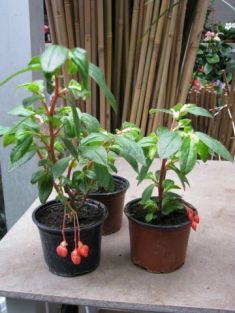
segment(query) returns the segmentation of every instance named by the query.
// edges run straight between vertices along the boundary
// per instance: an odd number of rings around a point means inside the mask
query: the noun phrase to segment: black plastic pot
[[[40,223],[38,220],[38,216],[42,213],[42,210],[46,211],[49,207],[61,204],[56,201],[51,201],[35,209],[32,216],[34,222],[39,229],[43,251],[45,261],[49,268],[49,271],[59,276],[72,277],[91,272],[96,269],[100,262],[101,239],[102,235],[102,225],[107,213],[106,207],[100,202],[93,200],[86,200],[91,209],[97,207],[102,211],[102,216],[100,220],[91,225],[81,227],[80,233],[81,241],[89,246],[89,254],[87,258],[82,258],[80,265],[74,265],[70,258],[70,254],[74,248],[74,233],[73,229],[65,230],[66,239],[68,243],[68,256],[65,258],[59,257],[56,253],[56,248],[62,240],[61,229],[53,229]]]
[[[133,263],[146,269],[147,271],[155,273],[167,273],[172,272],[181,267],[185,261],[189,236],[190,235],[191,223],[189,220],[183,223],[176,225],[155,225],[139,221],[130,214],[130,209],[136,205],[142,199],[138,198],[131,201],[126,204],[124,211],[129,221],[130,244],[131,252],[131,258]],[[196,211],[190,204],[182,200],[185,206],[191,208]]]
[[[129,187],[129,181],[122,177],[115,175],[113,175],[115,187],[115,190],[112,192],[94,192],[90,194],[89,193],[89,198],[96,200],[103,203],[107,208],[108,212],[108,216],[104,222],[103,229],[103,234],[106,235],[113,233],[114,233],[120,230],[122,224],[123,214],[123,210],[126,192]]]

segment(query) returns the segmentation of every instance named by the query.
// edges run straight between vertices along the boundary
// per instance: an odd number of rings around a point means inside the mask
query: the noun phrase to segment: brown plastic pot
[[[128,218],[129,222],[131,257],[133,263],[146,269],[147,271],[155,273],[169,273],[175,271],[183,265],[185,261],[188,242],[191,226],[191,222],[189,221],[179,225],[166,226],[160,225],[152,225],[147,223],[141,222],[129,215],[129,209],[141,200],[140,198],[130,201],[125,207],[125,213]],[[192,206],[185,202],[188,206],[192,207]]]
[[[113,175],[115,187],[115,191],[111,192],[94,192],[89,194],[89,198],[93,199],[102,203],[106,206],[108,211],[108,215],[103,225],[103,235],[107,235],[119,231],[122,225],[123,211],[124,204],[126,191],[129,187],[129,182],[125,178],[115,175]]]

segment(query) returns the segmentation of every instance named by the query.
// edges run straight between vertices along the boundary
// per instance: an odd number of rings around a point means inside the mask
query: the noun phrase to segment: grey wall
[[[216,0],[215,3],[215,21],[218,22],[231,22],[235,20],[235,13],[230,7],[220,0]],[[226,0],[226,2],[230,3],[234,8],[235,6],[235,0]]]
[[[0,1],[0,40],[1,44],[0,53],[0,81],[5,77],[14,72],[25,67],[32,56],[37,55],[44,49],[43,18],[43,0],[9,0],[5,1]],[[37,196],[36,189],[29,183],[31,175],[35,168],[36,160],[34,160],[28,164],[8,174],[7,168],[9,153],[9,149],[3,149],[1,142],[0,153],[0,158],[2,174],[5,208],[8,228],[12,226]],[[32,73],[25,73],[9,82],[0,89],[0,124],[6,126],[14,120],[14,119],[6,114],[13,106],[21,104],[21,100],[26,96],[26,92],[22,89],[16,89],[15,85],[32,80]]]

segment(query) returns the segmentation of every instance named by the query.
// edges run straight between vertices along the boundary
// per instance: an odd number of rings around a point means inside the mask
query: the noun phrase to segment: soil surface
[[[42,224],[51,228],[56,229],[62,225],[63,221],[64,210],[62,204],[57,203],[49,206],[41,210],[37,213],[37,220]],[[78,215],[80,227],[91,225],[92,225],[101,220],[103,216],[103,211],[99,206],[89,205],[85,204],[81,209],[80,207]],[[66,229],[70,229],[74,226],[73,222],[73,218],[69,215],[66,220]]]
[[[188,221],[188,216],[186,210],[179,210],[177,211],[173,211],[171,214],[167,215],[163,215],[158,219],[154,219],[147,224],[156,225],[164,225],[162,226],[178,225],[183,224]],[[138,202],[136,202],[129,207],[128,211],[130,216],[139,221],[142,222],[146,223],[145,217],[147,213],[147,210]]]

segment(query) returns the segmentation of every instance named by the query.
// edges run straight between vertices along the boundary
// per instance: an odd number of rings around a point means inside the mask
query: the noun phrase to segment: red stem
[[[50,147],[49,151],[50,153],[51,159],[55,164],[56,160],[54,149],[54,134],[53,123],[52,119],[54,114],[55,107],[58,99],[59,93],[59,81],[58,77],[55,77],[55,93],[53,98],[51,102],[51,105],[49,113],[49,124],[50,142]]]
[[[77,236],[77,231],[76,220],[76,216],[73,215],[74,223],[74,238],[75,248],[76,250],[78,245]]]

